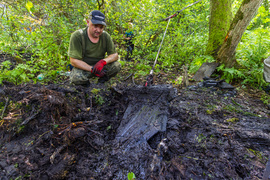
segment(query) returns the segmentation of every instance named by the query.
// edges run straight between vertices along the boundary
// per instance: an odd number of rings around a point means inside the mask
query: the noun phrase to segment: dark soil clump
[[[1,132],[0,179],[60,179],[127,179],[128,172],[133,172],[138,179],[261,179],[270,153],[270,129],[269,108],[260,101],[247,93],[241,92],[223,91],[217,88],[206,88],[200,87],[177,90],[171,86],[163,85],[149,87],[129,86],[122,84],[115,86],[107,84],[92,84],[88,87],[50,84],[51,85],[29,84],[16,86],[5,82],[0,88],[0,100],[2,107]]]

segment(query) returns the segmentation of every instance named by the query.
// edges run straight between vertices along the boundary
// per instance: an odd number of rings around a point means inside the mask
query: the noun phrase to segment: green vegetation
[[[99,89],[93,88],[91,91],[92,94],[95,95],[99,94],[101,90],[102,89]]]
[[[127,178],[128,176],[128,180],[135,180],[136,178],[134,173],[133,172],[129,172]]]
[[[198,143],[202,143],[201,142],[206,140],[206,137],[202,134],[198,134],[200,135],[196,137],[196,138],[198,142]]]
[[[270,99],[269,94],[268,96],[265,92],[265,94],[261,95],[261,100],[265,105],[269,105],[270,103]]]
[[[237,118],[230,118],[225,121],[228,122],[235,123],[239,121],[239,119]]]
[[[249,153],[254,155],[261,160],[267,159],[267,157],[263,156],[263,153],[259,151],[249,148],[249,149],[246,150],[249,152]]]
[[[253,114],[253,113],[242,110],[242,108],[238,106],[228,105],[222,108],[225,110],[226,110],[231,113],[232,112],[241,113],[245,115],[254,116],[258,116],[257,114]],[[238,121],[236,117],[236,119],[233,118],[230,120],[226,122],[234,122]]]
[[[96,103],[100,105],[101,105],[105,102],[104,98],[100,95],[101,89],[97,89],[95,88],[91,90],[91,92],[94,98]]]
[[[57,72],[66,71],[66,67],[69,63],[69,58],[67,54],[69,43],[69,39],[72,32],[86,26],[86,18],[91,10],[98,9],[105,13],[107,24],[106,30],[111,34],[117,48],[117,51],[122,58],[126,55],[123,38],[123,34],[129,21],[133,22],[135,35],[134,42],[136,47],[133,53],[135,61],[133,64],[121,62],[136,78],[147,75],[151,69],[157,53],[167,22],[162,20],[179,10],[194,2],[190,0],[181,1],[173,0],[169,2],[157,0],[152,1],[146,0],[139,1],[131,0],[130,1],[110,0],[102,1],[103,5],[98,1],[85,1],[63,0],[55,1],[51,0],[45,1],[36,0],[28,1],[17,1],[11,0],[8,4],[4,2],[0,3],[6,6],[0,8],[0,16],[1,20],[0,29],[0,53],[4,55],[6,59],[11,56],[16,62],[16,66],[10,61],[4,60],[0,65],[0,85],[4,80],[19,84],[26,82],[38,82],[37,75],[42,74],[46,77],[40,82],[45,83],[49,81],[57,82],[61,81],[63,77]],[[203,62],[210,62],[214,61],[213,57],[206,55],[209,27],[210,5],[209,1],[203,0],[201,2],[183,11],[177,16],[171,19],[155,69],[155,73],[161,72],[177,74],[178,76],[182,72],[177,72],[184,65],[188,67],[189,74],[195,73]],[[221,65],[218,69],[221,73],[223,78],[228,82],[239,82],[257,87],[265,85],[262,75],[263,69],[263,60],[269,56],[270,43],[269,18],[269,13],[263,6],[260,7],[257,15],[250,24],[237,48],[236,59],[240,63],[240,67],[228,69]],[[236,13],[241,1],[233,1],[232,11]],[[181,83],[181,79],[171,79],[170,81],[175,84]],[[26,59],[25,55],[29,55]]]

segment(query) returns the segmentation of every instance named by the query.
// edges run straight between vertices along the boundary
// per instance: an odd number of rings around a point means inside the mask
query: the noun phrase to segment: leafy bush
[[[7,62],[3,62],[1,66],[0,83],[4,80],[8,80],[17,84],[30,81],[37,82],[36,76],[42,73],[46,77],[44,81],[58,81],[59,72],[66,71],[66,65],[70,63],[67,54],[69,43],[69,39],[72,32],[86,26],[85,19],[91,10],[98,9],[105,13],[107,24],[106,30],[112,37],[116,45],[117,51],[121,57],[125,57],[125,45],[123,39],[123,35],[127,27],[129,20],[133,22],[134,39],[135,49],[132,54],[135,62],[129,70],[134,72],[136,77],[147,75],[152,67],[162,40],[166,26],[168,22],[162,20],[194,2],[189,0],[185,1],[181,1],[173,0],[169,2],[157,0],[155,1],[143,0],[139,2],[134,0],[126,1],[111,0],[99,2],[82,0],[82,1],[63,0],[53,1],[54,0],[44,1],[37,0],[35,1],[26,1],[24,5],[19,1],[12,1],[8,4],[5,3],[6,9],[0,9],[2,12],[0,30],[0,45],[1,53],[8,54],[22,59],[22,63],[13,69],[10,68],[11,64]],[[203,62],[211,62],[215,59],[205,55],[205,50],[208,38],[209,1],[204,0],[199,3],[186,9],[175,17],[171,19],[155,68],[155,72],[163,71],[168,72],[175,70],[181,69],[182,65],[186,65],[192,74],[197,71]],[[241,41],[237,48],[236,59],[240,66],[236,68],[227,69],[222,66],[218,69],[223,72],[223,78],[229,82],[240,81],[244,84],[251,84],[255,86],[259,86],[265,83],[262,78],[263,65],[263,61],[269,54],[269,12],[264,9],[264,7],[260,7],[259,12],[252,22],[243,36]],[[238,1],[233,1],[233,12],[235,13],[240,4]],[[22,53],[31,53],[32,57],[28,59],[23,59]],[[121,64],[130,66],[130,62]]]
[[[260,27],[251,31],[247,29],[242,38],[242,39],[237,48],[236,55],[236,59],[240,66],[241,67],[237,69],[233,68],[228,69],[223,66],[219,66],[219,70],[223,71],[224,73],[222,78],[226,79],[228,82],[237,81],[241,81],[241,84],[246,84],[257,87],[265,85],[265,81],[263,79],[263,65],[264,67],[263,61],[269,56],[270,42],[269,35],[270,35],[268,26],[267,28]]]

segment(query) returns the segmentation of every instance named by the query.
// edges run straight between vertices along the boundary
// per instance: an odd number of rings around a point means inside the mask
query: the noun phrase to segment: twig
[[[5,61],[7,54],[6,52],[3,59],[3,61]]]
[[[58,135],[61,135],[67,131],[69,131],[74,127],[78,127],[76,126],[81,125],[84,123],[81,121],[77,122],[70,123],[65,129],[63,129],[60,133],[59,131]]]
[[[88,144],[96,150],[98,150],[100,149],[95,146],[87,139],[88,140],[86,140]]]
[[[184,64],[183,68],[183,72],[184,70],[183,75],[183,83],[184,87],[187,87],[189,84],[188,76],[187,69],[187,68]]]
[[[70,79],[66,80],[61,83],[58,84],[61,85],[65,84],[71,80],[68,80]]]
[[[159,93],[161,94],[152,102],[155,103],[163,94],[163,92]]]
[[[123,80],[125,81],[130,78],[130,77],[134,75],[134,73],[132,73],[125,79]]]
[[[132,76],[132,79],[133,85],[136,85],[134,81],[134,76]]]
[[[4,113],[6,110],[10,100],[9,96],[8,98],[7,96],[5,106],[3,110],[1,115],[1,119],[3,119]]]
[[[97,134],[101,136],[102,136],[104,135],[96,131],[92,130],[89,128],[87,128],[87,129],[95,134]],[[86,135],[91,136],[89,134]]]
[[[57,148],[55,152],[50,156],[50,161],[52,165],[54,161],[54,160],[57,154],[58,155],[66,146],[67,148],[67,144],[62,145],[61,147]]]
[[[40,113],[41,109],[39,109],[38,112],[37,112],[24,120],[21,124],[22,125],[28,124],[29,121],[33,119]]]
[[[47,131],[40,135],[39,136],[35,141],[36,143],[32,146],[35,147],[37,146],[42,142],[41,139],[45,134],[53,132],[50,130],[48,131]],[[41,153],[44,154],[46,153]],[[40,149],[39,151],[41,151]]]
[[[92,110],[92,104],[93,98],[94,97],[90,96],[90,107],[89,114],[91,114]]]

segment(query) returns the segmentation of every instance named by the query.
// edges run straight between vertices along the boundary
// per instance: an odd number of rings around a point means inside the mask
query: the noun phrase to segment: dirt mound
[[[128,172],[133,172],[138,179],[257,179],[262,177],[270,150],[270,132],[269,110],[261,101],[240,92],[223,91],[216,88],[195,87],[179,90],[169,86],[143,87],[120,84],[116,86],[93,84],[88,88],[52,84],[48,85],[28,84],[17,86],[7,83],[0,87],[0,100],[2,109],[1,130],[0,179],[20,178],[25,179],[127,179]]]

